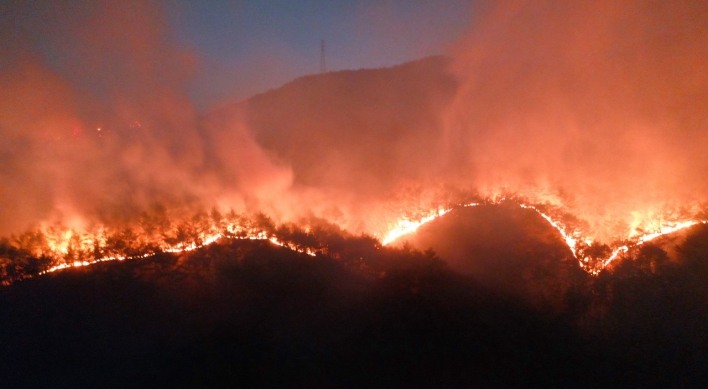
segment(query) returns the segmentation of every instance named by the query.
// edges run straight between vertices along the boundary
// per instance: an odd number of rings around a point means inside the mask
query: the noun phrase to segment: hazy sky
[[[325,39],[327,70],[370,68],[394,65],[434,54],[442,54],[446,46],[458,38],[468,27],[470,16],[470,0],[447,0],[443,8],[436,2],[413,0],[356,1],[346,0],[298,0],[242,1],[224,0],[203,2],[180,0],[166,2],[165,7],[171,31],[176,41],[194,53],[200,62],[196,76],[190,87],[190,92],[199,107],[203,108],[224,99],[243,98],[281,85],[297,77],[319,71],[320,41]]]
[[[122,24],[128,29],[162,20],[160,31],[162,43],[189,55],[195,73],[189,75],[188,92],[196,107],[201,111],[224,102],[242,99],[279,86],[295,78],[319,71],[320,41],[325,39],[327,70],[339,70],[390,66],[432,55],[444,53],[447,46],[456,40],[465,32],[470,21],[472,0],[449,0],[443,8],[436,2],[413,0],[360,1],[342,0],[321,1],[317,0],[220,0],[204,1],[172,0],[119,3],[62,0],[29,2],[10,0],[0,6],[0,15],[5,37],[8,31],[14,31],[1,45],[8,58],[17,57],[17,49],[42,54],[44,62],[74,83],[85,83],[84,75],[74,74],[73,63],[85,61],[74,47],[85,46],[85,42],[73,42],[65,37],[74,37],[80,30],[89,30],[88,25],[101,22],[101,15],[111,15],[118,7],[125,16],[114,26],[115,36],[131,33],[119,30]],[[103,52],[104,46],[90,48],[94,52]]]

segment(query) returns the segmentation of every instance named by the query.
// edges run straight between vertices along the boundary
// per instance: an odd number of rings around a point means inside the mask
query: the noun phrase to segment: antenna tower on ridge
[[[321,39],[320,58],[320,73],[324,73],[326,72],[325,53],[325,41]]]

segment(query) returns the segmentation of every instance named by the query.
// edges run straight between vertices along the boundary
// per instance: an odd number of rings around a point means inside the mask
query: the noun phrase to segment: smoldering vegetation
[[[488,279],[480,273],[461,273],[431,250],[420,252],[409,247],[387,248],[372,238],[340,235],[338,229],[329,230],[332,252],[313,257],[263,242],[233,239],[183,254],[159,254],[146,259],[97,264],[25,280],[0,289],[0,335],[3,346],[0,356],[3,382],[10,387],[284,387],[447,387],[630,386],[697,387],[708,382],[704,367],[708,329],[705,322],[708,227],[700,224],[676,239],[644,245],[596,278],[581,272],[550,228],[530,223],[526,230],[487,244],[507,247],[514,239],[538,240],[536,248],[517,252],[500,247],[490,253],[468,252],[468,260],[488,267],[493,260],[498,277]],[[523,210],[512,216],[509,209],[495,206],[481,212],[506,214],[506,227],[520,228],[516,223],[529,217]],[[481,215],[460,214],[452,220],[463,228]]]

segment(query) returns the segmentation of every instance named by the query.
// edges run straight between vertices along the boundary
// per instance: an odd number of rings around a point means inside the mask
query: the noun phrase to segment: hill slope
[[[296,184],[325,188],[343,188],[360,195],[386,192],[399,180],[415,177],[428,171],[425,155],[435,151],[430,147],[439,139],[441,132],[441,112],[455,94],[457,83],[454,77],[446,72],[449,60],[443,57],[431,57],[389,68],[342,71],[303,77],[281,87],[253,97],[235,106],[227,107],[214,113],[215,117],[238,112],[260,146],[269,152],[272,157],[293,169]]]
[[[563,303],[564,295],[575,285],[584,283],[588,275],[582,270],[558,232],[535,211],[521,208],[514,204],[483,205],[456,209],[424,225],[412,234],[399,238],[400,242],[407,242],[420,251],[431,248],[447,262],[452,269],[472,276],[485,286],[513,293],[530,302],[559,305]]]

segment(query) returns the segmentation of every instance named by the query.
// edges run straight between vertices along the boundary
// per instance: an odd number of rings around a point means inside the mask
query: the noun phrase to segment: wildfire
[[[638,246],[662,236],[682,230],[700,223],[708,223],[704,220],[699,221],[693,220],[666,222],[654,232],[643,234],[631,234],[624,241],[629,243],[614,248],[608,258],[600,262],[600,268],[595,268],[589,264],[590,258],[582,255],[579,249],[582,244],[588,246],[593,243],[593,239],[584,236],[579,230],[570,228],[560,221],[553,218],[539,209],[537,206],[504,197],[497,197],[486,202],[486,204],[498,204],[505,201],[510,201],[516,204],[521,208],[535,211],[555,229],[560,233],[564,241],[582,268],[594,275],[607,266],[622,253],[628,252],[631,247]],[[401,219],[397,224],[386,236],[382,244],[387,245],[404,235],[414,232],[423,225],[451,211],[453,208],[435,210],[429,215],[419,220]],[[468,207],[480,205],[479,203],[471,203],[467,204],[460,204],[461,207]]]
[[[193,242],[189,244],[167,245],[160,247],[160,251],[167,253],[179,253],[192,251],[209,245],[223,238],[246,240],[255,240],[268,241],[275,245],[312,256],[316,256],[316,251],[310,248],[301,248],[289,242],[285,242],[278,240],[275,236],[270,236],[264,231],[260,231],[242,226],[231,225],[227,229],[228,235],[219,233],[201,236],[198,242]],[[39,274],[45,274],[69,268],[82,267],[109,261],[122,261],[128,259],[146,258],[156,254],[154,253],[146,253],[133,256],[106,256],[93,260],[69,261],[49,268]],[[52,241],[49,245],[51,250],[58,253],[68,254],[72,232],[68,231],[63,234],[63,240],[58,240]],[[85,247],[89,247],[98,241],[97,238],[93,240],[84,239],[83,243]]]
[[[386,245],[394,241],[402,236],[416,231],[420,226],[448,213],[452,209],[439,209],[417,221],[413,221],[408,219],[402,219],[397,224],[386,236],[382,241],[382,245]]]
[[[36,257],[50,258],[52,266],[38,273],[45,274],[69,268],[83,267],[102,262],[151,257],[159,253],[179,253],[192,251],[223,239],[259,240],[312,256],[327,249],[311,247],[306,244],[297,244],[285,235],[279,235],[266,224],[260,224],[243,216],[231,215],[227,217],[217,216],[188,219],[179,224],[168,224],[167,230],[160,230],[160,234],[150,233],[146,226],[134,233],[129,230],[121,235],[115,231],[100,230],[93,235],[59,227],[47,227],[39,234],[44,236],[43,245],[29,251]],[[598,258],[596,254],[590,255],[588,249],[597,244],[581,230],[578,221],[558,207],[547,204],[532,203],[524,198],[497,196],[480,202],[466,203],[445,207],[439,207],[427,212],[418,213],[420,218],[402,218],[392,226],[382,241],[382,245],[389,245],[405,235],[413,233],[425,224],[445,215],[456,208],[486,205],[510,204],[526,210],[533,210],[561,235],[565,243],[582,268],[592,274],[597,274],[630,249],[665,235],[670,234],[706,221],[702,220],[667,221],[653,225],[652,232],[645,232],[648,228],[640,223],[633,224],[632,234],[623,239],[618,239],[606,258]],[[310,228],[304,228],[305,233],[310,234]]]
[[[706,224],[706,221],[685,221],[683,222],[668,223],[669,225],[661,227],[659,231],[657,232],[646,234],[635,237],[637,246],[638,246],[662,236],[673,233],[700,223]],[[607,266],[617,257],[620,252],[627,252],[630,246],[624,245],[617,248],[609,258],[604,262],[603,267]]]
[[[577,233],[568,233],[564,227],[559,223],[555,221],[549,216],[542,212],[534,206],[530,205],[523,204],[519,204],[520,207],[526,209],[531,209],[535,211],[542,217],[562,235],[567,245],[570,249],[575,257],[577,258],[577,249],[576,247],[579,240]],[[589,244],[588,240],[585,242]]]

